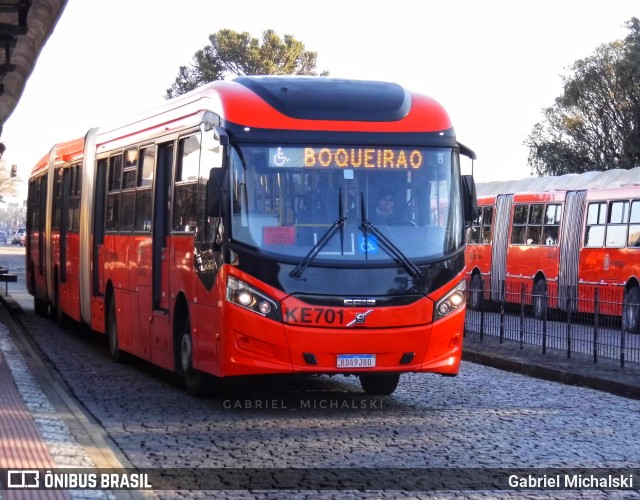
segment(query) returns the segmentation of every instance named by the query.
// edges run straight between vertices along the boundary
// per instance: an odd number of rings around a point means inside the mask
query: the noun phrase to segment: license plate
[[[376,366],[376,354],[341,354],[337,356],[337,368],[372,368]]]

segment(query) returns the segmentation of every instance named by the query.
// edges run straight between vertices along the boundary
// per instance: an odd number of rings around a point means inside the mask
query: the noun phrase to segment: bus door
[[[154,310],[169,311],[169,258],[167,245],[169,230],[169,221],[171,193],[171,178],[173,169],[174,153],[174,142],[159,144],[156,170],[153,209],[152,236],[152,298]]]
[[[137,330],[133,338],[135,352],[140,356],[146,359],[151,359],[151,325],[150,320],[153,316],[152,295],[153,268],[152,257],[153,250],[152,235],[153,179],[155,175],[155,168],[156,148],[154,144],[139,148],[139,152],[133,148],[127,152],[129,164],[137,163],[137,168],[135,172],[136,180],[134,229],[133,246],[130,250],[129,269],[129,278],[132,289],[137,291],[137,310],[135,315],[138,319]],[[133,180],[128,183],[133,184]]]
[[[54,188],[55,197],[54,206],[59,203],[60,207],[59,220],[56,216],[56,220],[59,221],[59,249],[60,253],[59,270],[59,285],[67,282],[67,234],[69,222],[68,211],[69,213],[69,194],[71,182],[70,178],[73,169],[69,168],[56,170],[56,185]],[[58,300],[62,297],[56,296],[56,299]],[[57,308],[61,305],[56,303]],[[57,178],[62,175],[62,179]],[[61,181],[61,186],[57,186]]]
[[[99,331],[103,331],[105,322],[104,315],[104,247],[105,225],[105,213],[108,160],[106,159],[97,160],[95,183],[95,194],[93,211],[94,215],[92,225],[93,244],[91,250],[91,288],[92,292],[91,321],[92,328]]]
[[[37,234],[37,253],[38,269],[36,282],[40,283],[39,289],[44,291],[40,294],[34,293],[34,295],[46,297],[46,280],[45,276],[46,254],[45,246],[46,244],[45,227],[46,215],[46,193],[47,179],[48,173],[36,180],[36,190],[37,216],[33,230],[34,234]]]

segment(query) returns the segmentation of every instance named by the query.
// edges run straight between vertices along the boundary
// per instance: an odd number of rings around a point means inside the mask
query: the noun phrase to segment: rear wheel
[[[31,280],[31,289],[34,296],[34,310],[38,315],[42,316],[46,316],[49,310],[48,301],[37,298],[37,292],[34,277],[33,279],[34,269],[32,265],[30,269],[32,277]]]
[[[393,393],[397,387],[400,379],[400,374],[394,373],[385,373],[381,374],[364,374],[359,376],[361,385],[365,393],[371,395],[389,395]]]
[[[629,289],[625,295],[623,303],[622,320],[622,327],[624,332],[635,334],[640,333],[640,288],[634,287]]]
[[[532,300],[533,314],[535,318],[541,320],[546,317],[547,309],[547,285],[545,279],[541,279],[536,281],[534,285]]]
[[[193,360],[193,345],[190,320],[188,315],[184,322],[182,331],[180,337],[179,352],[180,368],[185,380],[185,386],[188,393],[195,397],[200,397],[205,396],[207,392],[206,381],[206,375],[194,367]]]
[[[480,274],[474,274],[471,280],[470,286],[469,299],[468,297],[470,309],[476,310],[480,309],[483,298],[483,282]]]
[[[46,316],[48,312],[49,308],[47,302],[38,298],[34,296],[34,310],[38,315],[42,316]]]

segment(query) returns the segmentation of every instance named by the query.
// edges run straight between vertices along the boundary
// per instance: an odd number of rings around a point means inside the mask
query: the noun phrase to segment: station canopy
[[[22,94],[28,78],[32,71],[42,48],[52,32],[65,7],[67,0],[0,0],[0,134],[4,124],[15,108]]]

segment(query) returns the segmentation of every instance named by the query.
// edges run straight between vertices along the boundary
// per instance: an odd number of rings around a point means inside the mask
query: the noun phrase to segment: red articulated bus
[[[429,372],[456,376],[460,365],[465,308],[464,223],[476,217],[473,178],[460,174],[460,153],[473,159],[473,152],[457,142],[447,113],[437,102],[390,83],[306,77],[242,77],[206,85],[138,118],[115,127],[92,129],[80,139],[55,145],[35,167],[29,181],[27,244],[27,282],[37,313],[51,313],[61,324],[72,319],[107,335],[110,354],[117,361],[131,354],[184,376],[188,392],[199,396],[221,377],[289,373],[357,375],[368,394],[392,394],[403,372]],[[380,223],[376,217],[380,192],[393,216]]]
[[[502,293],[501,283],[505,281],[505,289],[512,291],[504,296],[507,301],[520,302],[520,291],[524,288],[526,302],[532,305],[533,315],[540,319],[545,318],[547,306],[565,311],[570,303],[580,312],[594,313],[594,290],[599,289],[599,295],[613,298],[599,302],[599,313],[621,317],[624,331],[640,334],[640,185],[620,187],[488,195],[478,197],[478,215],[468,232],[466,254],[470,294],[469,306],[477,309],[480,305],[480,297],[499,301]]]

